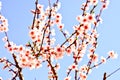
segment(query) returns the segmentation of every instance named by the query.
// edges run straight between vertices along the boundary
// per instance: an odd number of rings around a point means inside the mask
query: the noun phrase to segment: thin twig
[[[56,0],[56,3],[60,2],[58,1],[60,0]]]
[[[90,69],[90,67],[92,63],[93,56],[92,57],[88,62],[87,67],[88,65],[88,69],[86,74],[88,75],[88,73]],[[99,22],[99,17],[101,16],[103,9],[101,7],[99,14],[98,13],[96,20],[97,18],[97,23],[96,24]],[[97,25],[94,25],[93,30],[97,28],[96,27]],[[94,46],[96,49],[97,44],[96,42],[96,45]],[[94,50],[93,54],[94,56],[95,51]],[[91,36],[93,33],[94,32],[91,32]],[[96,37],[96,41],[97,43],[97,39]],[[100,64],[101,64],[101,63],[100,62]]]
[[[102,64],[103,64],[103,62],[99,62],[97,65],[98,66]],[[94,64],[92,67],[89,68],[92,69],[97,66],[95,65]],[[110,59],[110,57],[109,55],[106,59],[106,60]]]
[[[50,27],[51,14],[52,10],[53,9],[50,9],[50,13],[48,17],[49,20],[47,24],[46,22],[46,26],[44,32],[43,31],[42,41],[40,45],[40,49],[38,55],[37,53],[37,57],[38,57],[42,49],[42,47],[44,40],[46,31],[48,27]]]
[[[78,71],[76,69],[75,71],[75,80],[77,80],[77,75]]]
[[[52,71],[55,78],[55,80],[58,80],[58,77],[56,72],[53,66],[52,65],[50,60],[47,60],[47,61],[51,68],[51,72]]]
[[[94,5],[92,9],[90,10],[90,14],[92,14],[94,10],[97,6],[98,5]]]
[[[85,14],[85,11],[87,10],[85,10],[89,2],[89,0],[86,0],[86,1],[85,5],[83,9],[83,13],[82,16],[86,15]]]
[[[61,48],[67,41],[68,43],[68,40],[78,31],[76,31],[72,33],[70,37],[65,40],[61,45]]]
[[[33,29],[34,28],[35,20],[37,13],[37,8],[38,0],[36,0],[35,5],[36,3],[36,7],[34,16],[32,25],[31,29]]]
[[[105,77],[107,78],[114,74],[120,70],[120,67],[114,71]]]

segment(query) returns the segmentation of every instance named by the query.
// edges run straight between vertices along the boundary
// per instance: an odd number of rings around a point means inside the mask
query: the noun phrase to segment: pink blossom
[[[105,59],[102,55],[101,57],[101,61],[102,63],[106,63],[106,57]]]
[[[10,43],[6,42],[5,44],[5,48],[7,48],[10,53],[13,53],[14,52],[14,48],[17,47],[15,46],[17,45],[12,42],[8,42]]]
[[[87,79],[87,75],[84,73],[80,73],[80,80],[86,80]]]
[[[109,57],[113,59],[118,57],[118,54],[113,51],[109,51],[108,53]]]
[[[104,0],[99,0],[104,3],[106,1]]]
[[[99,0],[90,0],[91,4],[93,5],[97,5],[98,1]]]
[[[38,33],[39,33],[37,29],[36,28],[34,29],[29,31],[29,35],[34,43],[36,41],[38,40],[38,43],[40,39],[37,38],[39,38]]]
[[[102,8],[105,9],[107,8],[108,4],[107,3],[103,3]]]
[[[57,47],[56,45],[55,52],[55,57],[56,59],[60,59],[63,58],[64,54],[64,50],[65,51],[63,47],[61,47],[58,45]]]
[[[72,44],[74,40],[74,38],[72,37],[68,40],[69,44]]]
[[[93,62],[97,62],[98,60],[98,55],[94,53],[93,55],[93,53],[89,53],[88,56],[89,59],[92,59]]]
[[[65,80],[71,80],[71,77],[69,76],[65,78],[63,79]]]
[[[66,80],[70,80],[71,78],[69,75],[72,69],[73,70],[77,70],[79,75],[79,76],[76,77],[80,77],[81,80],[86,80],[87,78],[87,74],[85,73],[89,72],[88,69],[90,69],[92,65],[89,67],[86,65],[81,66],[79,70],[78,69],[79,61],[83,58],[87,48],[89,48],[89,44],[93,46],[89,50],[88,58],[94,62],[94,63],[98,61],[98,55],[94,53],[96,48],[98,35],[96,29],[92,30],[93,27],[91,27],[92,25],[96,26],[98,25],[98,21],[95,18],[95,14],[90,12],[91,13],[87,13],[87,10],[92,7],[91,6],[90,3],[93,6],[96,6],[98,2],[98,0],[86,0],[89,2],[83,3],[81,10],[82,8],[83,12],[84,15],[78,15],[76,18],[79,23],[79,25],[77,25],[74,27],[74,31],[77,31],[71,35],[66,31],[63,30],[64,26],[64,25],[62,22],[62,15],[59,13],[57,13],[58,8],[59,10],[60,5],[59,1],[52,6],[48,6],[44,12],[43,5],[39,4],[37,4],[37,10],[32,10],[31,12],[35,14],[39,14],[40,15],[38,19],[35,19],[34,26],[29,32],[29,35],[32,40],[27,48],[26,48],[22,45],[17,46],[17,45],[12,42],[9,42],[7,38],[9,38],[7,36],[2,40],[6,42],[5,47],[6,48],[7,48],[10,53],[20,53],[16,57],[18,61],[19,66],[22,68],[31,68],[29,69],[39,68],[42,66],[42,62],[45,61],[51,61],[49,62],[48,62],[48,66],[50,69],[51,70],[47,73],[51,75],[47,77],[49,78],[53,78],[54,79],[57,75],[56,71],[60,68],[60,64],[58,62],[56,65],[52,64],[52,62],[55,58],[57,60],[63,58],[65,52],[68,56],[69,55],[73,54],[73,59],[74,61],[72,65],[70,65],[68,70],[67,73],[69,73],[66,78],[63,79]],[[54,25],[58,25],[56,26],[60,29],[59,30],[63,31],[64,35],[66,38],[65,45],[63,44],[62,46],[58,45],[56,46],[54,45],[56,40],[57,39],[53,38],[55,35],[55,31],[53,27]],[[8,30],[8,22],[6,18],[4,16],[0,15],[0,32],[7,32]],[[109,53],[108,51],[108,58],[116,58],[117,56],[117,55],[114,51],[110,51]],[[105,0],[101,0],[102,4],[102,10],[107,8],[109,2]],[[101,58],[101,62],[104,63],[106,62],[106,58],[102,57]],[[5,60],[6,59],[0,58],[0,62],[4,62]],[[99,15],[98,14],[99,22],[101,22],[102,21]],[[10,65],[10,64],[6,62],[5,64],[6,64],[8,68]],[[0,3],[0,11],[1,9],[1,1]],[[37,54],[41,54],[40,55],[36,57]],[[64,46],[66,45],[69,47]],[[95,65],[98,66],[99,64]],[[5,69],[6,67],[6,66],[4,67]],[[0,79],[2,79],[1,76]],[[94,7],[93,8],[94,11]],[[43,39],[43,43],[42,41]]]
[[[70,67],[70,69],[74,70],[78,70],[78,64],[77,66],[74,62]]]
[[[88,69],[88,66],[86,65],[84,65],[80,67],[80,72],[82,72],[86,73]]]
[[[7,20],[4,16],[0,15],[0,23],[1,21],[0,26],[0,32],[7,32],[8,30],[8,21]]]
[[[61,22],[61,20],[57,19],[55,19],[55,23],[57,24],[60,24]]]
[[[88,22],[93,23],[95,22],[95,14],[91,14],[87,13],[86,17],[88,18]]]
[[[92,53],[95,51],[95,47],[94,49],[93,47],[89,49],[89,52]]]
[[[6,36],[1,39],[5,42],[7,42],[8,38]]]
[[[91,29],[91,25],[89,24],[85,24],[82,26],[85,31],[87,31]]]
[[[27,52],[26,50],[24,54],[24,52],[19,55],[20,59],[19,57],[19,63],[22,68],[31,68],[29,69],[39,68],[43,65],[41,65],[41,60],[37,59],[31,55],[29,51],[27,49]]]
[[[61,31],[64,27],[64,24],[59,24],[58,27]]]
[[[57,13],[55,18],[55,22],[57,25],[61,24],[62,17],[61,14]]]
[[[43,5],[39,4],[37,4],[37,8],[40,10],[44,9],[43,8]]]
[[[44,61],[48,59],[49,57],[50,56],[46,54],[42,54],[42,60]]]
[[[107,8],[109,4],[109,0],[101,0],[102,4],[102,9],[107,9]]]
[[[80,15],[75,18],[77,19],[80,23],[83,19],[82,15]]]
[[[20,52],[24,50],[24,48],[21,44],[19,47],[18,45],[18,52]]]
[[[60,19],[61,21],[62,17],[60,13],[59,13],[56,14],[56,19]]]
[[[87,13],[86,14],[85,16],[80,15],[75,18],[82,24],[89,24],[87,23],[91,24],[90,23],[94,24],[95,20],[95,14],[91,14]]]
[[[25,52],[25,56],[28,57],[31,55],[29,50],[26,50]]]
[[[88,19],[85,15],[85,17],[83,17],[82,22],[82,24],[87,24],[88,23]]]
[[[54,26],[55,25],[55,21],[53,20],[50,21],[50,26]]]
[[[60,68],[60,64],[58,62],[55,66],[55,70],[59,70]]]
[[[35,35],[35,30],[30,30],[29,33],[30,37],[34,37],[36,34]]]
[[[41,62],[42,64],[41,60],[35,60],[35,68],[39,68],[42,67]]]
[[[71,48],[67,48],[66,51],[66,53],[69,57],[72,51],[72,49]]]

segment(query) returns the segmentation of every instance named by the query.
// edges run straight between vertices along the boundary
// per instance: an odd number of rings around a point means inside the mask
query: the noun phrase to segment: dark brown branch
[[[67,41],[68,43],[68,40],[78,31],[76,31],[72,33],[70,37],[65,40],[61,45],[61,48]]]
[[[36,3],[36,7],[34,16],[32,25],[31,29],[33,29],[34,28],[35,20],[37,13],[38,8],[37,10],[37,8],[38,0],[36,0],[35,5]]]
[[[48,40],[48,45],[50,45],[50,39],[51,29],[50,25],[51,19],[51,13],[52,11],[51,6],[51,2],[52,1],[48,0],[50,9],[50,12],[48,18],[49,19],[48,24],[49,31],[48,36],[49,42]]]
[[[55,78],[55,80],[58,80],[58,77],[56,72],[53,66],[52,65],[50,60],[47,60],[47,61],[51,68],[51,72],[52,71]]]
[[[105,72],[103,76],[103,80],[106,80],[106,77],[107,73]]]
[[[86,15],[85,14],[85,11],[87,10],[85,10],[89,2],[89,0],[86,0],[86,2],[83,9],[83,13],[82,16]]]
[[[68,71],[67,76],[69,76],[72,70],[73,69],[69,69],[69,73]]]
[[[10,43],[7,33],[8,32],[4,32],[6,37],[7,37],[8,47],[12,46],[10,44]]]
[[[43,33],[41,45],[40,43],[40,49],[38,54],[37,55],[38,58],[40,53],[41,52],[43,43],[44,42],[45,34],[48,27],[49,29],[50,25],[51,15],[52,9],[50,9],[50,13],[48,17],[49,21],[48,19],[48,23],[46,23],[46,25],[44,26],[46,26]]]
[[[75,80],[77,80],[77,75],[78,71],[76,69],[75,71]]]
[[[94,5],[92,9],[91,8],[90,13],[91,15],[94,11],[94,10],[97,6],[98,5]]]
[[[76,40],[76,38],[70,45],[66,47],[66,49],[73,45],[74,43],[75,45]]]
[[[13,52],[12,56],[15,62],[16,66],[18,69],[18,74],[19,80],[23,80],[23,76],[21,72],[22,72],[22,68],[18,65],[18,62],[14,53]]]
[[[63,35],[65,38],[66,40],[67,38],[66,33],[62,30],[60,30]]]

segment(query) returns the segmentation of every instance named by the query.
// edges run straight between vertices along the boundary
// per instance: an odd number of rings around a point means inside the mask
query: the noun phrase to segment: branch
[[[45,35],[47,28],[51,27],[50,26],[51,16],[52,9],[50,9],[50,13],[48,17],[48,23],[46,23],[46,26],[43,33],[41,45],[40,43],[40,49],[38,54],[37,55],[38,58],[41,51],[43,44],[45,36]]]
[[[120,67],[114,71],[105,77],[107,78],[114,74],[120,70]]]
[[[97,6],[98,5],[94,5],[92,9],[91,8],[90,13],[91,15],[94,11],[94,10]]]
[[[37,13],[38,8],[37,10],[37,8],[38,0],[36,0],[35,5],[36,3],[36,7],[34,16],[32,25],[31,29],[33,29],[34,28],[35,20]]]
[[[65,40],[61,45],[61,48],[73,35],[78,31],[76,31],[72,33],[70,37]]]
[[[76,69],[75,71],[75,80],[77,80],[77,75],[78,71]]]
[[[13,52],[12,56],[15,62],[16,66],[18,69],[18,76],[20,80],[23,80],[23,76],[21,72],[22,72],[22,68],[18,65],[18,62],[14,53]]]
[[[85,15],[85,11],[87,10],[85,10],[87,6],[90,1],[88,0],[86,0],[85,7],[84,5],[82,17],[83,16]]]
[[[56,72],[53,66],[52,65],[50,60],[47,60],[47,61],[51,68],[51,72],[52,71],[55,78],[55,80],[58,80],[58,77]]]
[[[106,71],[103,76],[103,80],[105,80],[109,77],[114,74],[120,70],[120,67],[114,71],[108,75],[107,75]]]
[[[94,65],[91,67],[89,68],[92,69],[97,66],[101,66],[99,65],[103,64],[103,62],[99,62],[98,64]],[[106,59],[106,60],[110,59],[110,57],[109,55]]]
[[[106,80],[107,76],[106,78],[107,73],[105,72],[103,76],[103,80]]]

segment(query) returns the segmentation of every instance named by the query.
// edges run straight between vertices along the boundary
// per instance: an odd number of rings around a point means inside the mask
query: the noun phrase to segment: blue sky
[[[30,12],[30,10],[35,8],[34,3],[35,0],[28,0],[30,1],[25,0],[0,0],[1,1],[2,1],[3,6],[2,7],[2,14],[8,19],[9,23],[9,28],[8,35],[10,40],[19,45],[20,44],[24,44],[30,39],[28,35],[28,26],[31,25],[32,20],[33,16]],[[120,7],[119,2],[120,4],[120,0],[115,0],[117,1],[111,0],[107,10],[105,10],[102,15],[103,23],[99,25],[98,29],[99,35],[98,44],[99,44],[97,49],[96,51],[98,54],[99,55],[107,56],[107,52],[111,50],[113,50],[118,53],[118,55],[120,54],[120,36],[119,38],[120,30],[119,24],[120,22],[120,11],[118,8]],[[71,30],[73,25],[78,24],[78,23],[75,18],[77,15],[81,14],[80,7],[83,1],[82,0],[78,0],[74,1],[74,0],[69,1],[65,0],[60,0],[61,4],[61,9],[58,11],[62,14],[63,18],[62,22],[65,24],[65,28],[69,30]],[[119,67],[120,67],[120,57],[119,55],[118,58],[119,59],[112,60],[108,60],[107,63],[100,66],[96,69],[93,69],[92,74],[89,75],[88,80],[102,80],[103,73],[105,72],[110,73]],[[25,79],[26,80],[34,80],[36,77],[36,80],[47,80],[47,74],[46,63],[44,63],[42,68],[37,70],[33,70],[25,69],[23,71]],[[72,60],[68,57],[64,57],[64,63],[61,59],[61,61],[58,61],[64,66],[61,66],[61,68],[59,72],[60,77],[59,80],[63,80],[63,77],[65,77],[65,74],[67,66],[69,66],[71,62],[69,61]],[[4,57],[5,55],[9,60],[13,60],[11,58],[11,56],[4,47],[4,43],[2,41],[2,37],[4,37],[4,33],[0,33],[0,57]],[[8,70],[1,70],[2,66],[0,63],[0,76],[5,80],[8,78],[9,78],[9,73],[6,71]],[[108,80],[116,80],[120,79],[120,75],[119,77],[120,72],[120,71],[119,71],[107,79]],[[40,3],[46,6],[48,5],[48,1],[46,0],[40,0]],[[50,0],[54,2],[56,0]],[[60,42],[62,41],[61,39]],[[58,36],[57,38],[59,38]]]

